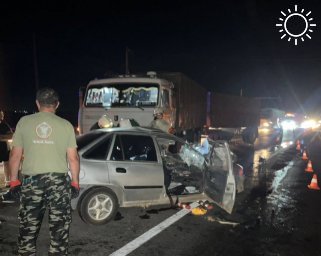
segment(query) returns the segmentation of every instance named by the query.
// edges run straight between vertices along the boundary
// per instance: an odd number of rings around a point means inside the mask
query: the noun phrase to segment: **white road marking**
[[[191,210],[199,206],[199,202],[195,202],[191,204],[190,205],[190,209],[183,209],[178,212],[165,220],[159,224],[135,239],[116,251],[109,255],[112,256],[123,256],[127,255],[155,236],[177,221],[186,215],[191,212]]]

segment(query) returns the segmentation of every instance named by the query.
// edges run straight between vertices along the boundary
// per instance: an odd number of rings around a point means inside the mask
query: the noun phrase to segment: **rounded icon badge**
[[[289,43],[294,37],[294,44],[297,45],[298,43],[298,39],[301,39],[302,42],[304,42],[304,36],[306,36],[309,40],[312,37],[308,34],[313,32],[313,29],[310,27],[316,27],[316,23],[310,23],[314,20],[312,19],[314,18],[310,17],[311,11],[306,11],[306,14],[304,8],[299,11],[297,5],[295,5],[294,10],[289,9],[285,12],[281,11],[282,16],[278,18],[281,23],[276,23],[276,27],[280,27],[280,28],[279,32],[282,33],[281,39],[286,38],[288,35],[288,39]],[[294,33],[290,31],[288,27],[289,25],[289,21],[294,18],[298,18],[303,20],[304,24],[304,29],[298,33]]]
[[[46,139],[51,135],[52,129],[50,125],[49,125],[45,122],[44,122],[40,124],[36,127],[36,132],[38,137],[42,139]]]

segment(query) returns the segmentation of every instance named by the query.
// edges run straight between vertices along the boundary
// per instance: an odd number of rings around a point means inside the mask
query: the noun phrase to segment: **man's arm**
[[[10,153],[9,165],[10,175],[10,180],[13,181],[17,180],[18,178],[18,173],[22,158],[23,152],[23,148],[21,147],[13,147]]]
[[[68,148],[67,151],[67,157],[71,174],[72,178],[72,182],[79,183],[79,172],[80,170],[79,157],[78,153],[77,148]]]

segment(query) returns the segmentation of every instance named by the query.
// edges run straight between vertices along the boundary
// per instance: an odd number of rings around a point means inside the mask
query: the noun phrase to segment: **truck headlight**
[[[285,120],[281,122],[281,125],[284,130],[293,130],[298,127],[297,126],[297,125],[295,121],[291,120]]]
[[[113,123],[112,119],[105,115],[103,115],[98,121],[98,126],[101,128],[109,128],[113,127]]]

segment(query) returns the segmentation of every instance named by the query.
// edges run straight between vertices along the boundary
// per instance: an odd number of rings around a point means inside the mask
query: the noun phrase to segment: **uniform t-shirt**
[[[22,147],[24,157],[22,165],[22,173],[28,175],[33,175],[51,172],[64,173],[68,171],[67,155],[67,148],[77,148],[73,126],[66,120],[57,116],[53,113],[47,112],[40,112],[35,114],[29,115],[21,118],[18,123],[13,138],[12,146],[17,147]]]

